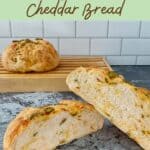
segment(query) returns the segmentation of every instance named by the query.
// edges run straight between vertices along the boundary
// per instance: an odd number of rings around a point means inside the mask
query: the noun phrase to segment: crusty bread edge
[[[13,150],[11,149],[10,148],[11,144],[13,144],[17,137],[18,136],[32,123],[30,122],[35,120],[34,119],[32,120],[27,119],[29,118],[33,115],[31,114],[38,113],[40,109],[41,110],[49,106],[55,109],[55,111],[51,113],[50,113],[48,118],[54,117],[55,115],[61,111],[62,111],[62,105],[69,105],[66,107],[66,111],[68,111],[68,113],[73,114],[74,112],[74,110],[70,108],[74,107],[78,108],[79,112],[80,112],[85,109],[92,110],[90,111],[95,111],[95,108],[91,105],[85,102],[81,102],[76,100],[61,100],[58,104],[54,105],[49,105],[41,107],[35,108],[30,107],[26,108],[18,114],[16,118],[10,122],[4,135],[3,144],[3,149],[6,150]],[[104,121],[102,116],[101,121],[102,127],[104,122]]]

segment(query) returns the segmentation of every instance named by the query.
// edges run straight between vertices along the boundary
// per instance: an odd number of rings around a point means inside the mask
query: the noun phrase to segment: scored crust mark
[[[70,73],[67,78],[66,82],[70,89],[85,100],[94,106],[96,110],[97,110],[113,123],[115,125],[124,132],[131,138],[135,140],[140,146],[147,150],[149,150],[150,144],[150,90],[134,86],[126,81],[122,76],[113,72],[107,71],[102,69],[92,68],[86,68],[80,67]]]
[[[108,73],[108,77],[111,79],[118,77],[120,76],[114,71],[109,71]]]
[[[103,119],[99,113],[95,110],[93,106],[89,105],[89,104],[74,100],[64,100],[59,103],[55,105],[48,105],[36,108],[27,108],[20,113],[9,125],[6,131],[4,138],[4,150],[9,150],[32,149],[37,149],[37,144],[39,150],[45,148],[43,149],[47,149],[51,150],[54,149],[58,146],[69,142],[73,140],[96,131],[102,128],[103,123]],[[73,112],[78,114],[77,116],[71,115],[74,113]],[[91,119],[92,117],[92,121],[88,121]]]
[[[47,41],[39,38],[38,39],[32,40],[28,39],[18,40],[13,41],[5,50],[3,53],[2,57],[3,67],[9,71],[26,73],[24,72],[42,72],[51,70],[58,66],[59,64],[60,59],[58,54],[53,45]]]

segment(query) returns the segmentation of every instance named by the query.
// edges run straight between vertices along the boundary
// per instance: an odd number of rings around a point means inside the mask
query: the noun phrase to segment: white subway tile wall
[[[14,39],[42,37],[50,41],[60,53],[62,55],[97,55],[106,57],[109,63],[113,65],[150,65],[150,21],[47,21],[49,20],[39,21],[36,20],[32,21],[31,20],[25,21],[15,21],[9,20],[11,21],[0,21],[0,54],[8,44]]]
[[[44,36],[47,37],[74,37],[75,35],[75,22],[73,21],[43,21],[44,23]]]
[[[89,55],[89,39],[77,39],[73,38],[75,39],[60,39],[59,43],[60,49],[60,54],[65,55]]]
[[[143,21],[141,25],[141,34],[140,32],[141,37],[146,37],[150,38],[150,21]]]
[[[121,38],[128,37],[138,37],[140,32],[139,30],[140,26],[140,22],[136,21],[110,21],[109,24],[109,29],[108,36],[111,37],[123,37]]]
[[[137,65],[145,65],[150,64],[150,56],[138,56],[137,59]]]
[[[8,21],[0,21],[0,37],[10,37],[10,22]]]
[[[42,21],[13,21],[11,22],[11,26],[12,36],[15,37],[41,37],[42,35]]]
[[[120,39],[92,39],[91,42],[91,55],[120,55],[121,41]]]
[[[150,39],[124,39],[123,41],[122,48],[122,53],[120,54],[125,55],[150,55]]]
[[[107,27],[108,21],[87,21],[89,22],[85,21],[84,22],[82,21],[78,21],[76,27],[76,36],[79,37],[107,37]]]

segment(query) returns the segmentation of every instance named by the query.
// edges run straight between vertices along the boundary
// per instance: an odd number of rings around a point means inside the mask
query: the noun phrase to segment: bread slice
[[[150,92],[149,90],[137,87],[126,82],[123,77],[112,71],[102,69],[94,68],[86,68],[80,67],[74,71],[69,74],[66,81],[70,89],[85,100],[91,104],[102,114],[107,118],[115,125],[124,132],[131,138],[135,140],[140,146],[147,150],[150,150]]]
[[[102,128],[103,124],[103,119],[99,113],[95,110],[93,106],[85,103],[73,100],[65,100],[56,105],[51,105],[38,108],[27,108],[20,113],[10,124],[8,127],[4,137],[4,145],[3,143],[4,150],[50,150],[55,149],[58,145],[62,145],[71,141],[78,138],[96,131]]]

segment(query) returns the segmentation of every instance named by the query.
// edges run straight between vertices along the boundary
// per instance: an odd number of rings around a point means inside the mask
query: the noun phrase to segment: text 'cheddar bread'
[[[9,71],[25,73],[26,72],[42,72],[51,70],[58,66],[59,62],[59,56],[52,44],[45,40],[41,39],[29,40],[31,39],[27,39],[23,40],[13,41],[4,51],[2,57],[2,62],[5,69]]]
[[[93,68],[86,68],[80,67],[75,70],[68,75],[67,79],[67,83],[70,89],[85,100],[91,104],[102,114],[107,118],[115,125],[133,139],[140,145],[145,149],[150,150],[150,91],[146,89],[136,87],[126,82],[123,77],[111,71],[107,71],[103,69]]]
[[[4,150],[50,150],[54,149],[58,146],[69,142],[73,140],[96,131],[102,128],[103,124],[103,119],[100,114],[96,111],[92,105],[77,101],[73,100],[65,100],[55,105],[50,105],[38,108],[27,108],[20,113],[10,124],[7,129],[4,138],[4,142],[3,144]]]

